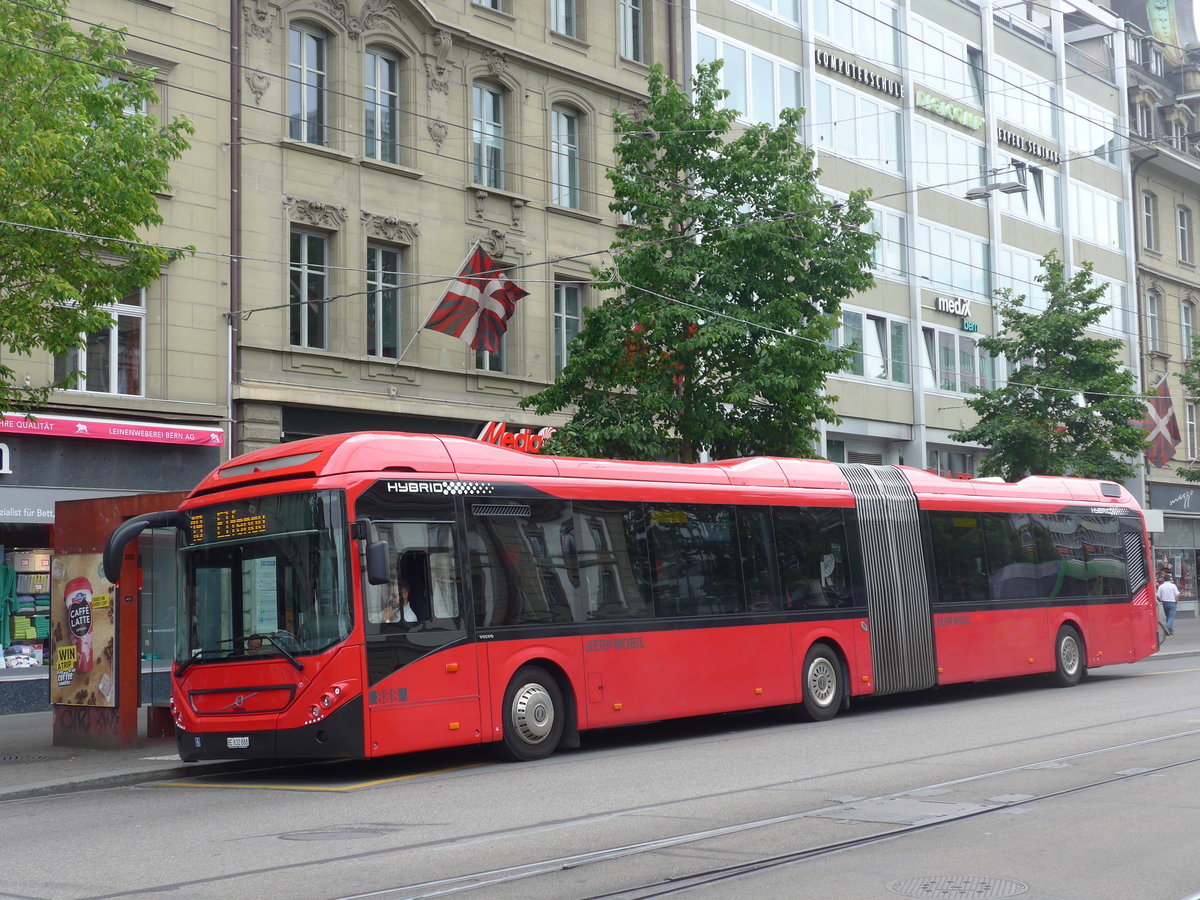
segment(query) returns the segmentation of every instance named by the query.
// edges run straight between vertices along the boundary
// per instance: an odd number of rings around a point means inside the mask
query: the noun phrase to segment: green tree
[[[1200,344],[1200,334],[1192,338],[1191,355],[1184,361],[1180,379],[1185,391],[1185,396],[1195,402],[1200,396]],[[1176,475],[1190,482],[1200,482],[1200,469],[1193,463],[1176,469]]]
[[[1133,476],[1137,465],[1127,460],[1146,450],[1146,432],[1132,422],[1145,417],[1146,399],[1136,393],[1133,373],[1117,362],[1122,341],[1085,336],[1086,331],[1106,313],[1105,284],[1095,284],[1091,264],[1085,263],[1077,274],[1067,280],[1063,263],[1053,250],[1041,259],[1041,271],[1036,280],[1044,286],[1049,301],[1044,313],[1026,309],[1027,298],[1006,289],[997,292],[1002,328],[996,336],[981,338],[978,343],[995,357],[1005,357],[1013,367],[1005,386],[976,393],[965,402],[979,416],[976,425],[950,436],[956,441],[980,443],[990,451],[980,467],[980,474],[1014,480],[1030,475],[1067,475],[1123,481]]]
[[[161,223],[155,193],[166,189],[169,163],[183,152],[191,126],[181,118],[164,125],[139,110],[156,99],[152,73],[123,59],[124,35],[95,26],[87,35],[71,29],[65,0],[27,0],[0,4],[0,246],[0,344],[12,355],[27,356],[38,350],[58,355],[83,345],[82,337],[112,323],[101,307],[158,278],[161,267],[181,253],[140,243],[145,229]],[[57,384],[27,385],[18,382],[10,359],[0,363],[0,410],[25,411],[45,402]]]
[[[615,199],[610,208],[628,218],[612,246],[613,266],[594,273],[599,287],[613,293],[588,313],[562,373],[552,385],[522,402],[543,414],[574,407],[573,418],[550,440],[549,449],[561,453],[692,462],[703,449],[721,457],[742,453],[811,454],[819,421],[836,421],[832,400],[822,392],[826,376],[844,367],[849,353],[829,345],[845,297],[871,286],[870,256],[875,236],[860,230],[871,218],[862,193],[836,204],[820,194],[811,151],[796,141],[800,111],[784,111],[779,127],[756,125],[731,138],[736,112],[723,107],[717,63],[698,67],[690,97],[655,66],[648,77],[649,104],[644,116],[616,115],[616,164],[608,174]]]

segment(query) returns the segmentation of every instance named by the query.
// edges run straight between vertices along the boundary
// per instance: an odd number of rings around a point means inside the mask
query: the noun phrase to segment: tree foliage
[[[1185,391],[1186,396],[1194,401],[1200,397],[1200,355],[1200,336],[1196,336],[1191,339],[1190,355],[1184,361],[1180,379]],[[1176,471],[1177,475],[1190,482],[1200,482],[1200,470],[1193,462],[1188,465],[1179,467]]]
[[[690,97],[656,67],[649,73],[649,104],[644,116],[616,115],[616,164],[608,174],[615,199],[610,208],[628,219],[612,245],[613,266],[595,272],[598,286],[613,293],[587,314],[566,366],[554,384],[522,402],[543,414],[574,407],[573,419],[553,435],[548,448],[558,453],[692,462],[703,449],[721,457],[745,453],[811,455],[819,421],[836,421],[831,398],[822,392],[826,376],[845,367],[847,352],[829,345],[844,297],[871,286],[870,255],[875,236],[860,230],[871,218],[861,193],[836,204],[818,190],[812,152],[796,141],[800,111],[784,111],[779,126],[754,125],[731,137],[737,113],[721,105],[728,93],[718,88],[718,63],[698,67]]]
[[[1095,284],[1091,265],[1086,263],[1074,277],[1066,278],[1063,263],[1053,250],[1041,259],[1041,271],[1036,280],[1045,287],[1049,302],[1044,312],[1026,309],[1027,298],[1006,289],[997,292],[1002,328],[998,335],[979,339],[980,347],[1015,364],[1004,387],[981,391],[965,401],[978,416],[977,424],[951,436],[955,441],[980,443],[990,451],[980,467],[980,474],[1014,480],[1030,475],[1067,475],[1123,481],[1133,476],[1136,464],[1128,461],[1146,450],[1146,432],[1132,422],[1145,417],[1146,399],[1136,393],[1133,373],[1119,364],[1120,340],[1089,337],[1084,333],[1104,316],[1106,285]]]
[[[186,149],[191,126],[181,118],[164,125],[140,110],[157,99],[151,72],[123,60],[124,34],[96,26],[86,35],[71,29],[65,0],[28,0],[0,5],[0,145],[0,343],[10,354],[25,356],[40,350],[59,355],[83,344],[82,337],[112,323],[101,307],[158,278],[162,266],[181,253],[140,243],[142,230],[161,223],[155,193],[166,190],[169,163]],[[25,411],[46,401],[54,385],[19,384],[11,357],[0,365],[0,410]]]

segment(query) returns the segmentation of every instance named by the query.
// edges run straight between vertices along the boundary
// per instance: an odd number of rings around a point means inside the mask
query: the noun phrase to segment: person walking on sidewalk
[[[1179,591],[1170,574],[1166,574],[1157,589],[1157,598],[1162,603],[1166,618],[1165,627],[1167,635],[1173,635],[1173,630],[1175,619]]]

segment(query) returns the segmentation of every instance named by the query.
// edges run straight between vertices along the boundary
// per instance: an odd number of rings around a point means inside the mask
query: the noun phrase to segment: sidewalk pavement
[[[184,763],[179,759],[173,739],[141,740],[137,747],[121,750],[93,750],[53,746],[53,712],[41,711],[0,716],[0,801],[194,776],[202,772],[237,771],[264,765],[262,760],[207,761]],[[1177,618],[1174,635],[1168,638],[1153,659],[1200,656],[1200,617]]]

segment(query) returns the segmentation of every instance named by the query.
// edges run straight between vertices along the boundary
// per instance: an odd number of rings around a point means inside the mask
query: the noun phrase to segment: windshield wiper
[[[248,636],[217,641],[218,646],[214,648],[194,648],[191,656],[185,660],[178,661],[174,673],[177,678],[196,662],[208,656],[227,658],[234,657],[242,659],[253,658],[246,650],[244,645],[251,640],[266,640],[298,670],[303,672],[304,664],[281,642],[280,637],[286,637],[290,642],[291,636],[285,633],[281,635],[269,633],[255,633]],[[242,645],[240,649],[235,648],[232,652],[222,648],[227,644],[235,644]]]
[[[208,650],[196,648],[192,650],[192,655],[185,660],[180,661],[176,661],[178,664],[174,672],[175,677],[181,676],[193,663],[202,658],[207,654],[219,654],[223,652],[219,650]]]
[[[249,636],[249,639],[259,638],[267,640],[299,671],[304,671],[304,665],[278,640],[276,635],[271,633],[261,634],[256,633]]]

